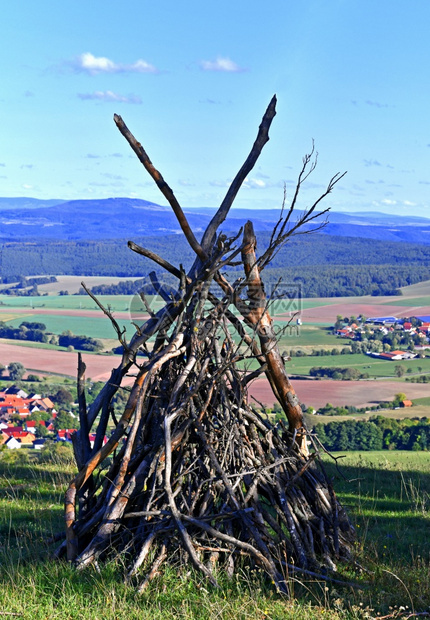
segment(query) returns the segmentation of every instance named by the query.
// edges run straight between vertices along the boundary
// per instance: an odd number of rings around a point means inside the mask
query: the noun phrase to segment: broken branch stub
[[[280,354],[261,271],[283,242],[297,232],[297,223],[288,229],[292,209],[278,223],[261,261],[256,254],[256,236],[251,221],[246,224],[241,242],[236,237],[216,236],[245,177],[259,157],[276,111],[276,98],[272,100],[263,118],[254,146],[199,244],[171,190],[119,116],[114,120],[170,204],[197,259],[187,276],[181,265],[177,267],[151,251],[129,242],[130,249],[152,260],[178,279],[178,288],[171,301],[165,296],[165,306],[138,327],[129,343],[110,316],[124,349],[122,360],[93,404],[87,408],[83,388],[84,367],[80,362],[78,377],[81,428],[74,440],[79,470],[66,492],[66,539],[56,555],[64,554],[81,569],[101,559],[107,561],[125,553],[128,563],[126,579],[141,592],[166,562],[192,563],[215,587],[214,562],[230,576],[245,564],[262,567],[280,591],[290,594],[285,565],[312,575],[330,571],[337,561],[351,557],[355,533],[326,476],[316,443],[305,427],[302,411]],[[284,411],[287,423],[272,423],[250,404],[247,385],[260,373],[264,373]],[[114,415],[114,397],[126,373],[133,384],[121,415]],[[230,283],[225,272],[239,256],[243,267],[243,281]],[[88,452],[88,435],[96,424],[98,443]],[[109,436],[106,445],[101,441],[109,423]],[[136,357],[140,347],[145,347],[145,358]],[[312,220],[316,215],[311,207],[307,217]]]

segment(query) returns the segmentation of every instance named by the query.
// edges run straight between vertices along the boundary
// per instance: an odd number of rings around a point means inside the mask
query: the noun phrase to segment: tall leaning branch
[[[143,147],[136,139],[119,115],[115,114],[114,119],[116,125],[121,133],[126,139],[138,158],[155,182],[162,193],[168,201],[174,212],[176,217],[187,240],[191,247],[200,259],[204,261],[207,257],[201,246],[198,242],[190,226],[183,210],[176,198],[173,191],[164,179],[161,173],[155,167]]]
[[[253,168],[261,153],[264,146],[269,140],[269,131],[272,121],[276,114],[276,106],[277,100],[275,94],[271,100],[261,121],[256,139],[247,158],[238,172],[230,186],[224,199],[215,215],[207,227],[202,239],[201,244],[204,251],[208,253],[212,244],[214,236],[219,227],[226,218],[230,209],[239,190],[249,173]]]
[[[263,117],[255,143],[199,244],[174,194],[119,116],[115,116],[116,124],[171,205],[186,238],[196,254],[195,264],[188,274],[150,250],[129,241],[129,247],[179,279],[178,287],[172,297],[163,294],[162,286],[153,274],[154,288],[159,289],[166,305],[148,317],[128,343],[110,311],[93,298],[110,320],[124,349],[122,360],[97,398],[88,408],[85,398],[85,365],[79,360],[78,387],[81,428],[73,437],[78,471],[65,493],[65,534],[56,557],[64,555],[79,569],[118,558],[128,564],[126,582],[137,581],[137,592],[141,592],[165,564],[185,568],[191,563],[216,587],[215,576],[225,569],[230,577],[258,564],[266,572],[278,590],[291,595],[286,569],[329,580],[337,562],[350,559],[355,539],[354,529],[337,499],[318,453],[318,443],[308,434],[314,454],[307,453],[306,433],[300,404],[284,368],[261,275],[265,264],[292,234],[300,234],[300,227],[314,220],[318,204],[338,180],[338,175],[332,179],[325,194],[291,227],[290,220],[302,181],[308,176],[309,156],[305,159],[292,207],[274,228],[268,249],[257,259],[255,235],[251,221],[237,236],[215,238],[242,184],[267,141],[277,102],[274,96]],[[273,425],[249,403],[248,384],[260,373],[264,372],[288,419],[288,430],[283,422]],[[128,378],[133,383],[121,415],[115,415],[113,398],[125,374],[132,370]],[[231,283],[223,268],[236,268],[240,256],[246,279]],[[97,424],[95,445],[90,449],[88,435]],[[259,372],[248,369],[247,360],[258,360]],[[136,356],[141,347],[145,347],[145,362]],[[211,283],[217,283],[223,293],[216,295]],[[238,334],[238,340],[228,330],[231,325]],[[102,439],[111,431],[105,445]]]

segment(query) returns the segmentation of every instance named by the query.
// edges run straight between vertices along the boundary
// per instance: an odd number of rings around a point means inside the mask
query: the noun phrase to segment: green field
[[[418,306],[416,307],[425,306],[430,306],[430,295],[428,296],[409,298],[409,297],[404,299],[396,297],[394,302],[386,302],[380,305],[386,305],[407,306]]]
[[[63,309],[73,309],[96,310],[100,313],[100,310],[92,299],[87,295],[69,295],[61,296],[57,295],[36,297],[14,297],[6,295],[0,295],[0,304],[2,308],[28,308],[30,313],[32,308]],[[100,300],[105,307],[110,306],[113,310],[120,311],[129,311],[130,303],[133,298],[132,296],[124,295],[113,296],[112,294],[105,296],[100,296]]]
[[[51,553],[58,543],[49,545],[47,537],[63,530],[63,494],[74,468],[62,445],[49,458],[39,462],[37,456],[22,449],[13,453],[0,450],[0,601],[1,615],[33,620],[46,619],[120,620],[177,618],[202,620],[219,618],[227,620],[288,619],[319,620],[323,618],[354,620],[383,616],[395,618],[392,612],[403,607],[411,612],[424,614],[430,606],[430,582],[428,578],[430,567],[430,460],[427,453],[407,452],[348,453],[335,464],[328,456],[324,457],[328,475],[334,479],[335,488],[357,529],[356,564],[340,565],[336,578],[353,582],[359,587],[351,588],[306,577],[288,577],[295,599],[290,601],[277,594],[259,571],[242,570],[233,580],[221,579],[221,586],[217,591],[192,570],[188,573],[175,569],[165,569],[140,596],[122,581],[123,566],[106,567],[78,572],[64,562],[53,561]]]
[[[406,372],[401,379],[402,382],[408,377],[421,373],[430,373],[430,358],[406,360],[396,362],[374,358],[361,353],[359,354],[353,354],[322,356],[293,357],[287,364],[286,367],[289,374],[308,375],[311,367],[329,367],[356,368],[363,373],[367,373],[372,377],[380,378],[385,377],[392,379],[397,379],[395,372],[395,367],[400,364],[406,368]],[[412,373],[407,373],[408,368],[412,368]]]
[[[295,325],[288,326],[282,334],[281,330],[285,328],[285,324],[275,320],[274,325],[275,329],[281,333],[280,344],[281,348],[304,348],[305,350],[315,348],[342,348],[351,346],[349,341],[341,340],[330,332],[326,326],[305,324],[298,327]]]
[[[45,323],[48,332],[55,334],[60,334],[69,329],[73,334],[90,336],[97,339],[116,339],[116,333],[108,317],[99,312],[100,316],[90,317],[71,316],[42,314],[33,315],[29,315],[24,318],[21,317],[8,322],[8,324],[17,327],[24,321],[35,321]],[[129,320],[120,319],[118,322],[121,328],[126,327],[128,337],[135,333],[135,329]]]
[[[373,417],[378,416],[400,420],[408,418],[430,418],[430,398],[414,399],[414,406],[410,408],[387,409],[383,409],[379,411],[367,411],[364,413],[354,413],[346,415],[335,416],[315,415],[306,415],[306,421],[308,428],[312,428],[317,424],[325,424],[333,422],[342,422],[351,420],[355,420],[359,421],[368,420]]]
[[[405,296],[430,296],[430,280],[425,281],[421,282],[411,285],[407,286],[401,288],[402,294]]]

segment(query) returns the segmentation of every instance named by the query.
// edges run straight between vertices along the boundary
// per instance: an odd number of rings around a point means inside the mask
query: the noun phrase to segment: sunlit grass
[[[355,564],[340,566],[339,578],[356,583],[358,588],[343,587],[298,575],[288,580],[294,599],[289,600],[275,592],[272,585],[258,569],[240,569],[232,581],[220,575],[220,589],[211,588],[204,578],[192,570],[186,571],[167,567],[141,595],[122,581],[123,569],[121,563],[100,566],[100,573],[92,568],[80,573],[64,562],[52,561],[51,554],[56,545],[48,545],[47,537],[63,530],[63,495],[74,469],[69,457],[64,455],[55,462],[39,462],[39,456],[31,452],[17,451],[12,455],[3,449],[0,454],[0,608],[4,614],[17,614],[24,619],[65,618],[90,620],[131,618],[238,619],[356,619],[391,613],[390,608],[408,607],[423,612],[430,606],[430,522],[428,498],[430,491],[430,460],[427,452],[381,452],[349,453],[336,464],[327,457],[327,472],[335,481],[335,487],[357,529],[356,559],[363,570]]]

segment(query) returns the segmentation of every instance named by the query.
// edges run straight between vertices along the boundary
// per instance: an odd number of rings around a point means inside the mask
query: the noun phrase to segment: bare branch
[[[135,138],[119,115],[115,114],[114,120],[120,132],[126,139],[142,164],[153,179],[162,193],[168,201],[174,212],[187,240],[192,248],[202,261],[208,258],[195,237],[193,232],[190,227],[186,217],[170,186],[166,182],[160,172],[155,168],[143,147]]]
[[[215,215],[209,224],[203,236],[201,244],[204,252],[208,253],[213,241],[214,236],[219,227],[227,216],[233,202],[242,184],[258,159],[265,144],[269,141],[269,137],[268,133],[273,119],[276,114],[276,104],[277,102],[276,95],[274,95],[264,115],[258,131],[257,137],[247,158],[231,184],[224,199]]]

